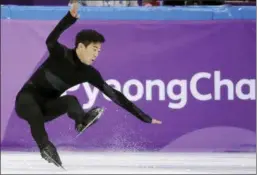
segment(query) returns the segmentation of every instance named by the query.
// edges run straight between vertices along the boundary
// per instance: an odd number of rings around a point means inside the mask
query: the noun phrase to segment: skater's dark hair
[[[76,36],[75,47],[77,47],[79,43],[83,43],[86,46],[90,44],[91,43],[104,43],[105,41],[105,39],[103,35],[95,30],[89,29],[83,29],[85,30],[81,30]]]

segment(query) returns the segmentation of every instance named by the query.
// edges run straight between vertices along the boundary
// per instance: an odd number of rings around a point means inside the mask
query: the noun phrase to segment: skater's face
[[[93,64],[100,52],[101,48],[101,43],[90,43],[89,45],[85,46],[84,44],[80,43],[78,46],[78,56],[82,63],[89,65]]]

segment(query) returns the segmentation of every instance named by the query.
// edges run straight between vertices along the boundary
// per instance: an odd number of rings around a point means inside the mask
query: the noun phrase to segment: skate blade
[[[61,164],[60,166],[63,170],[67,171]]]
[[[90,122],[86,125],[86,126],[75,138],[79,137],[84,131],[85,130],[97,119],[99,119],[102,114],[103,114],[104,110],[103,108],[99,109],[98,108],[98,112],[99,112],[97,116]]]
[[[53,163],[57,166],[62,168],[63,170],[67,171],[63,166],[58,163],[53,159],[52,160],[51,156],[48,155],[47,152],[44,151],[44,152]]]

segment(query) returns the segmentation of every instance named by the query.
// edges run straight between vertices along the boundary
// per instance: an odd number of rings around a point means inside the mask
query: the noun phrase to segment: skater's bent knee
[[[38,115],[39,111],[40,113],[38,105],[31,95],[26,93],[22,93],[17,95],[15,103],[15,111],[19,118],[26,119],[24,120],[28,120],[32,117],[35,117],[35,115]]]
[[[25,103],[22,96],[24,95],[22,94],[18,94],[16,97],[15,103],[15,107],[13,108],[15,108],[15,112],[16,112],[19,118],[23,118],[24,120],[24,114],[23,116],[24,111],[23,113],[24,109],[24,103]]]
[[[67,95],[63,97],[65,100],[66,101],[69,103],[74,104],[72,103],[77,103],[78,101],[77,97],[72,95]]]

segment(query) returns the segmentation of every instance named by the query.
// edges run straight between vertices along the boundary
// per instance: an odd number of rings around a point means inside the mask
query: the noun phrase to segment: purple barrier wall
[[[95,65],[103,75],[107,82],[113,85],[147,113],[163,121],[163,125],[152,125],[143,123],[113,103],[109,101],[95,88],[86,83],[73,87],[66,93],[76,95],[85,109],[89,108],[95,105],[107,107],[106,113],[100,121],[79,138],[75,140],[74,124],[66,115],[46,125],[51,140],[59,147],[65,147],[71,149],[95,150],[186,151],[255,151],[256,133],[255,73],[256,69],[255,53],[256,47],[255,21],[205,21],[185,22],[175,21],[141,22],[137,21],[121,22],[117,21],[99,22],[79,21],[62,35],[60,40],[69,47],[73,46],[75,34],[83,28],[95,28],[105,35],[107,40]],[[26,150],[35,148],[35,144],[31,137],[26,123],[17,117],[13,109],[16,94],[21,87],[38,65],[47,55],[45,44],[45,39],[56,23],[52,21],[22,21],[2,20],[1,51],[1,96],[1,141],[2,149],[16,148]]]

